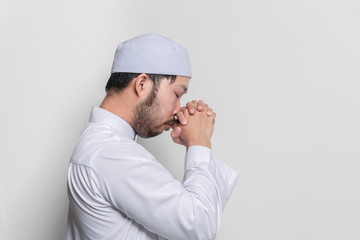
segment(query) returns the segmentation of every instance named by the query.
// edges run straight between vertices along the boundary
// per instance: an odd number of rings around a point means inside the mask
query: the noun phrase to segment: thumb
[[[171,137],[174,138],[179,137],[181,133],[181,128],[179,126],[175,126],[174,125],[173,130],[171,133]]]

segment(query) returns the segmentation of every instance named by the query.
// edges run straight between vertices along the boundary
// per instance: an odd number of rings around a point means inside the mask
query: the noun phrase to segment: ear
[[[153,82],[152,81],[147,74],[143,73],[139,75],[134,79],[134,86],[135,94],[140,97],[147,96],[149,91],[152,89]]]

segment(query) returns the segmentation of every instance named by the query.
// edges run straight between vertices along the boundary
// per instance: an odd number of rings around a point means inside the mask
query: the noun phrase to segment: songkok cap
[[[173,41],[158,34],[144,34],[131,39],[124,42],[119,45],[116,50],[112,67],[112,73],[119,72],[143,73],[154,74],[173,75],[191,77],[191,69],[189,56],[186,49]]]

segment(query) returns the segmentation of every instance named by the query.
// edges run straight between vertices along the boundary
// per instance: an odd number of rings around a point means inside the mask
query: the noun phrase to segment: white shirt
[[[93,107],[90,120],[81,135],[78,143],[72,155],[68,172],[68,192],[70,205],[69,209],[67,239],[92,239],[96,240],[115,239],[143,240],[148,239],[215,239],[220,223],[221,214],[230,196],[238,177],[237,173],[218,159],[209,148],[198,146],[193,146],[189,148],[186,154],[184,179],[182,184],[175,178],[146,150],[136,142],[136,133],[130,125],[119,117],[101,108]]]

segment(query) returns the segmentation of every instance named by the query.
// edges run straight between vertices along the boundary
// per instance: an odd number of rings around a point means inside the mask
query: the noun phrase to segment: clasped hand
[[[171,136],[174,142],[188,147],[196,145],[202,146],[206,147],[211,148],[211,137],[213,132],[215,119],[216,115],[211,108],[201,100],[199,101],[194,100],[186,104],[186,107],[181,108],[181,109],[176,115],[178,122],[172,126],[173,130],[171,133]]]

